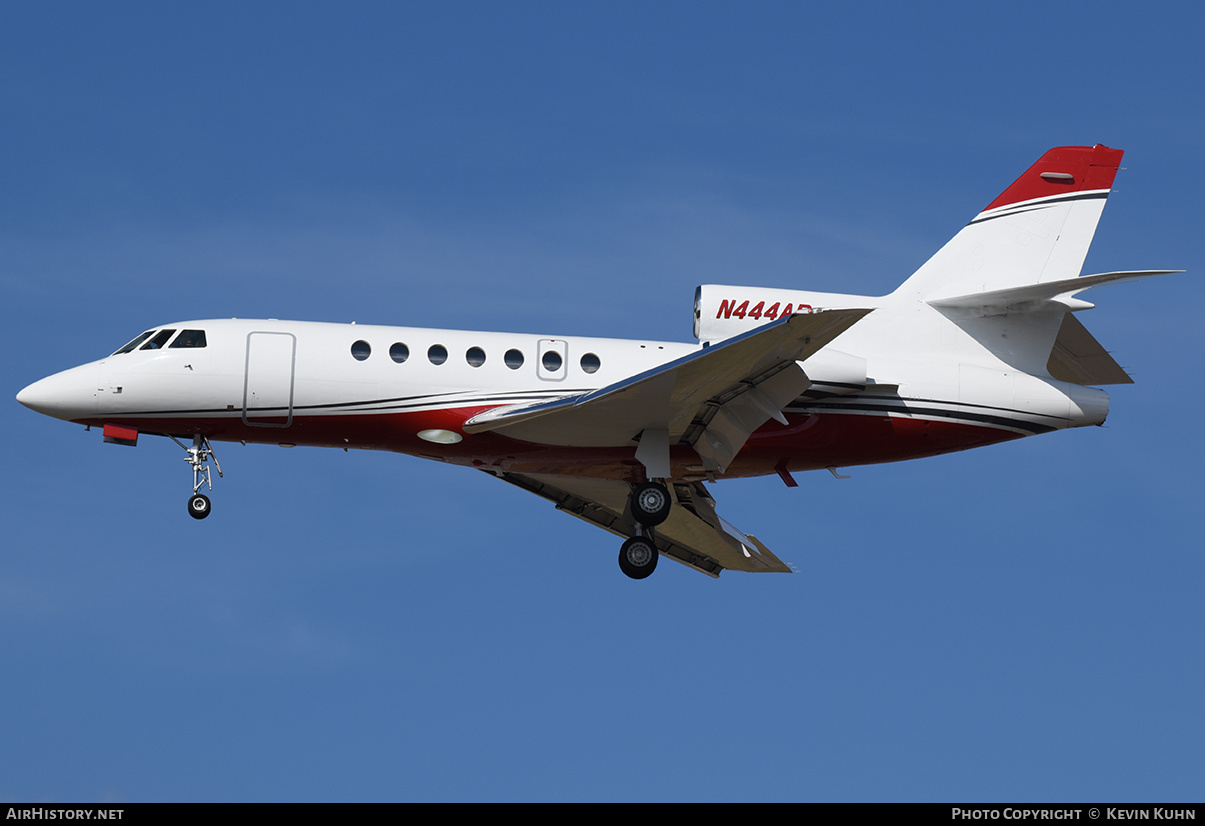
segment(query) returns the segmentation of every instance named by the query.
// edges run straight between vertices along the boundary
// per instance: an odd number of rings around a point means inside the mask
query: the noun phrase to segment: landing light
[[[461,442],[463,438],[460,434],[448,430],[440,429],[429,429],[418,432],[418,437],[426,441],[439,444],[455,444]]]

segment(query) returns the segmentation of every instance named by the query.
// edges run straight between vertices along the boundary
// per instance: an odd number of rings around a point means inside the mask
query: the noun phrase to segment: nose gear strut
[[[186,461],[191,465],[193,472],[193,492],[188,501],[188,514],[196,519],[204,519],[211,511],[211,503],[207,496],[199,492],[202,485],[207,485],[209,490],[212,490],[212,481],[210,461],[217,470],[220,479],[222,471],[212,447],[208,439],[199,434],[193,434],[192,447],[188,447],[174,436],[168,436],[187,452]]]

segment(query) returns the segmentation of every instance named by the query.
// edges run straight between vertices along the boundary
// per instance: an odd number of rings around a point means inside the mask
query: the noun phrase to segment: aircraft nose
[[[97,388],[95,377],[97,365],[90,364],[57,373],[33,383],[21,390],[16,397],[17,401],[28,408],[48,416],[65,420],[84,418],[95,413]]]

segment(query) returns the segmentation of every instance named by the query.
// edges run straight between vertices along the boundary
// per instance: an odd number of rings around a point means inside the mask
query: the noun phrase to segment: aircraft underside
[[[788,486],[795,486],[794,472],[914,459],[1006,441],[1041,430],[1041,425],[1002,418],[986,422],[981,412],[959,422],[953,414],[920,416],[874,411],[808,409],[785,414],[786,426],[773,421],[755,431],[724,472],[706,471],[696,451],[687,444],[670,448],[670,477],[650,479],[633,446],[597,447],[539,445],[487,432],[449,445],[416,438],[415,433],[451,433],[480,408],[282,418],[276,427],[263,423],[248,425],[241,416],[139,417],[80,422],[103,427],[110,441],[136,442],[137,433],[168,436],[187,451],[194,478],[188,511],[196,519],[208,517],[212,504],[202,488],[212,489],[214,467],[222,474],[211,441],[394,451],[476,468],[555,503],[557,508],[623,537],[618,563],[625,574],[637,580],[651,575],[661,555],[715,578],[725,569],[789,573],[790,569],[754,537],[738,531],[719,517],[704,481],[778,474]]]
[[[251,426],[236,417],[127,418],[80,422],[95,426],[118,425],[153,434],[187,436],[197,433],[212,441],[378,450],[396,452],[483,469],[640,482],[647,480],[644,466],[636,459],[634,446],[596,447],[540,445],[486,432],[449,446],[419,439],[415,433],[437,431],[451,432],[477,408],[366,415],[294,416],[287,427]],[[829,411],[819,410],[786,414],[788,425],[769,422],[753,434],[724,472],[705,472],[696,451],[688,445],[671,446],[671,478],[689,481],[746,477],[909,460],[988,445],[1051,429],[1021,420],[973,421],[950,417],[890,415],[879,412]]]

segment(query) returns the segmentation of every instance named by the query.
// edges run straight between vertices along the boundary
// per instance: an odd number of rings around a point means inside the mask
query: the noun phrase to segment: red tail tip
[[[985,209],[989,210],[1012,204],[1044,197],[1075,192],[1110,189],[1119,166],[1124,151],[1097,144],[1091,147],[1081,146],[1059,147],[1049,150],[1032,166]]]

